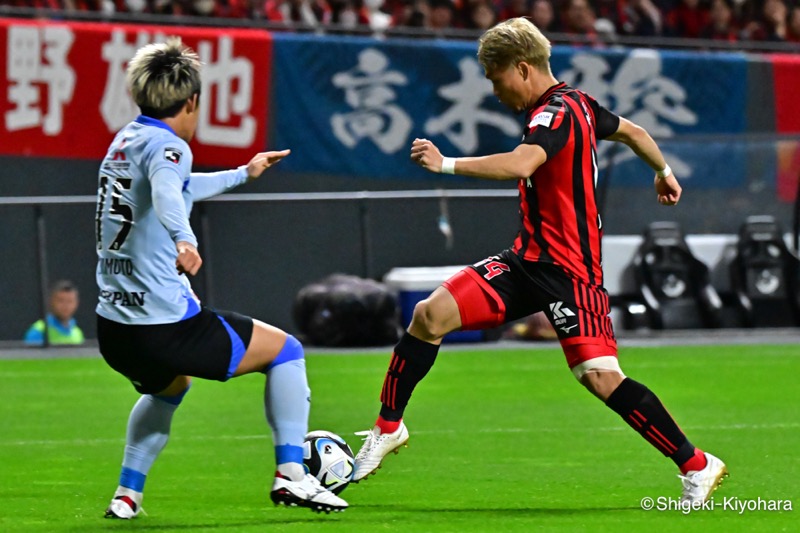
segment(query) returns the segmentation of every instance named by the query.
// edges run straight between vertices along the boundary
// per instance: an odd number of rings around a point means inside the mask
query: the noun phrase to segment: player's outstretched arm
[[[210,173],[191,173],[189,188],[193,201],[201,201],[219,195],[253,179],[260,177],[263,172],[290,154],[290,150],[259,152],[246,164],[235,169]]]
[[[529,178],[540,165],[546,161],[546,153],[540,146],[529,144],[520,144],[511,152],[494,154],[485,156],[452,158],[443,157],[437,146],[427,139],[415,139],[412,144],[410,156],[413,162],[429,171],[446,174],[456,174],[483,179],[496,180],[516,180]]]
[[[617,131],[606,139],[624,143],[632,149],[637,156],[648,164],[656,173],[654,181],[658,202],[664,205],[676,205],[680,198],[682,189],[667,163],[657,144],[645,129],[624,118],[620,117],[620,122]]]
[[[286,149],[279,151],[271,151],[258,153],[249,161],[246,167],[249,180],[250,179],[255,179],[261,176],[264,171],[279,162],[291,153],[291,149]]]

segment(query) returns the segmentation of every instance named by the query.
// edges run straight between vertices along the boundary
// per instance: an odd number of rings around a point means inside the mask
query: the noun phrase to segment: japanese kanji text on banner
[[[197,165],[227,166],[241,163],[266,146],[271,52],[272,41],[268,32],[248,30],[138,26],[0,19],[0,81],[0,154],[99,159],[116,131],[138,115],[138,109],[128,94],[125,82],[125,69],[128,61],[139,47],[175,34],[197,51],[203,64],[203,81],[198,131],[193,144]]]

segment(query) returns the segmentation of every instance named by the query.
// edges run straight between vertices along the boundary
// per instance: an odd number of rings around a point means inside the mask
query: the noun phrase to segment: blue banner
[[[426,179],[431,175],[409,161],[410,144],[417,136],[432,139],[446,156],[482,155],[511,150],[518,144],[522,130],[522,116],[514,114],[498,102],[476,58],[476,42],[405,40],[278,34],[274,35],[272,147],[291,147],[294,154],[281,165],[284,170],[380,178]],[[647,49],[625,50],[596,50],[554,46],[551,63],[555,77],[590,93],[609,109],[641,125],[658,139],[689,135],[742,133],[746,127],[747,60],[745,54],[665,52]],[[744,183],[747,155],[732,142],[664,142],[666,158],[679,178],[691,179],[698,188],[737,187]],[[650,172],[625,148],[616,151],[612,181],[625,186],[651,186]],[[608,167],[610,143],[604,141],[599,148],[601,169]]]

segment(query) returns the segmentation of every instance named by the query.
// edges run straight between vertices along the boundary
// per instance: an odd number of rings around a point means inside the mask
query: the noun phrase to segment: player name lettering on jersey
[[[541,112],[534,116],[528,126],[530,129],[538,125],[549,127],[552,123],[554,114],[550,112]]]
[[[133,275],[134,269],[133,261],[130,259],[104,258],[100,258],[98,261],[98,270],[101,274],[118,275],[122,275],[129,276]]]
[[[112,305],[117,305],[125,307],[140,307],[145,305],[145,299],[146,291],[137,291],[133,292],[115,291],[102,290],[100,293],[100,298],[105,300]]]

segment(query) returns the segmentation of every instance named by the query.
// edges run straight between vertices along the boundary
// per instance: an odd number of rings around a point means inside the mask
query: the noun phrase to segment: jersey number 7
[[[131,207],[121,201],[122,194],[124,190],[129,190],[132,182],[132,178],[118,178],[113,181],[111,190],[109,190],[109,176],[101,176],[97,202],[96,227],[97,249],[102,251],[102,231],[103,213],[107,196],[111,193],[111,200],[110,215],[116,215],[122,217],[122,226],[109,247],[110,250],[119,250],[129,234],[132,224],[133,213]]]

